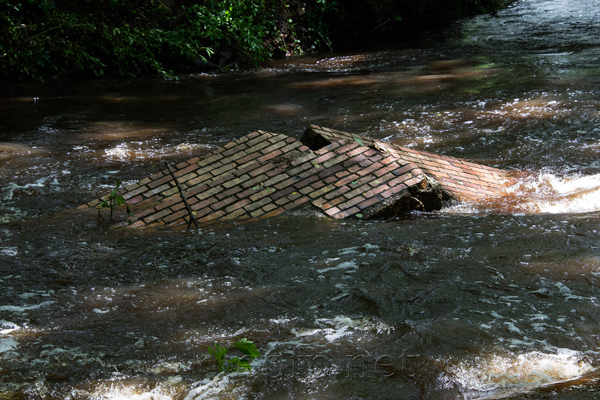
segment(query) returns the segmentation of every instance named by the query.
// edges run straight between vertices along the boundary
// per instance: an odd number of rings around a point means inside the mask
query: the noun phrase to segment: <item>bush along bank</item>
[[[256,66],[268,59],[319,51],[350,50],[354,48],[389,43],[433,27],[444,26],[453,20],[473,13],[493,11],[505,5],[503,0],[305,0],[38,0],[0,0],[0,17],[4,22],[0,30],[0,78],[27,81],[45,81],[70,77],[89,77],[120,76],[127,77],[150,76],[173,77],[177,74],[242,66]]]

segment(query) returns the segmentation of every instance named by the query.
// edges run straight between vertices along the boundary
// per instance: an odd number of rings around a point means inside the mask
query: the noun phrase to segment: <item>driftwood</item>
[[[199,225],[187,200],[179,182],[175,176],[169,163],[165,161],[165,163],[179,191],[181,197],[188,212],[190,219],[188,223],[188,229],[192,222],[193,222],[197,230],[199,229]]]

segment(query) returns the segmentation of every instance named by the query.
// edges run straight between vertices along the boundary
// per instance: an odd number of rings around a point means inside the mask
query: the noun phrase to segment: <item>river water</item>
[[[600,161],[600,8],[595,0],[523,0],[496,15],[473,18],[423,42],[371,53],[324,55],[276,62],[257,70],[219,75],[198,75],[174,81],[79,81],[41,85],[5,85],[0,90],[0,399],[8,399],[490,399],[585,399],[598,397],[600,373]],[[521,178],[505,199],[477,204],[454,204],[437,213],[414,213],[389,221],[332,220],[306,212],[249,223],[212,226],[197,233],[116,231],[65,212],[108,192],[118,178],[128,184],[154,173],[165,159],[173,162],[203,154],[257,128],[298,137],[312,123],[512,170]],[[243,337],[253,340],[261,354],[248,372],[217,376],[216,363],[206,350],[216,342],[225,346]]]

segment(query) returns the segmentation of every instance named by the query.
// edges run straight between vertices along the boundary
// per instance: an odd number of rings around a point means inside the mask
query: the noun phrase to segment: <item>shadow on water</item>
[[[130,81],[70,82],[37,86],[9,85],[0,91],[0,398],[53,399],[189,399],[466,398],[583,398],[597,391],[600,336],[597,312],[599,279],[598,130],[598,83],[597,8],[593,1],[526,0],[494,16],[477,17],[457,25],[443,42],[430,42],[414,48],[356,54],[315,56],[281,61],[257,70],[189,77],[176,81]],[[116,231],[97,225],[96,218],[55,213],[73,208],[109,191],[120,178],[127,184],[156,172],[158,162],[189,159],[259,128],[298,137],[310,122],[513,170],[520,178],[507,197],[477,204],[463,203],[432,214],[415,213],[387,221],[335,221],[303,213],[250,223],[205,227],[200,233]],[[261,353],[251,372],[219,377],[206,347],[243,337],[254,341]]]

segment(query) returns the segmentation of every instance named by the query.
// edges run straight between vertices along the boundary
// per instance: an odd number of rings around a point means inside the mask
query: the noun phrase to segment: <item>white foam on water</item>
[[[535,351],[518,354],[513,353],[505,355],[492,354],[486,357],[480,357],[460,362],[449,367],[448,374],[444,379],[449,379],[455,383],[468,398],[479,398],[483,399],[500,398],[507,394],[526,391],[549,384],[572,380],[596,369],[585,360],[582,353],[568,349],[557,349],[551,353],[546,353]]]
[[[19,252],[17,248],[18,247],[3,247],[1,248],[0,249],[0,255],[10,256],[12,257],[17,256]]]
[[[91,400],[173,400],[173,397],[165,392],[162,388],[158,387],[148,391],[140,391],[139,388],[129,387],[122,385],[113,385],[106,387],[99,387],[90,397]]]
[[[600,210],[600,174],[592,175],[583,175],[559,176],[552,173],[543,172],[537,175],[523,180],[509,188],[509,192],[525,195],[530,197],[519,206],[524,211],[556,214],[557,213],[581,213],[592,212]]]
[[[190,391],[184,400],[206,400],[210,399],[219,400],[225,398],[242,398],[244,393],[247,391],[247,387],[244,385],[245,379],[239,379],[240,376],[246,375],[246,373],[239,372],[235,372],[227,375],[220,373],[211,380],[210,379],[206,379],[198,383],[199,385]]]
[[[457,214],[474,214],[484,212],[506,212],[516,215],[545,213],[546,214],[577,213],[586,213],[600,211],[600,174],[590,175],[573,174],[566,175],[544,171],[521,179],[506,189],[506,195],[499,198],[481,201],[469,201],[456,203],[442,209],[442,212]]]
[[[357,271],[359,267],[357,263],[353,260],[349,260],[351,261],[346,261],[338,264],[334,266],[317,270],[317,272],[322,273],[323,273],[336,270],[349,270],[345,272],[352,272]]]
[[[12,322],[4,320],[0,320],[0,335],[5,335],[18,330],[22,328],[18,325]]]
[[[14,190],[26,190],[30,188],[41,188],[46,186],[46,181],[51,177],[42,177],[37,180],[33,183],[23,185],[19,185],[13,182],[10,183],[0,190],[0,200],[13,200]]]
[[[302,329],[293,328],[291,332],[298,337],[311,336],[323,336],[328,342],[333,342],[344,337],[350,336],[357,332],[361,332],[386,333],[390,333],[394,328],[379,321],[374,321],[368,318],[354,319],[344,316],[338,316],[333,318],[322,318],[315,320],[318,328]]]
[[[150,142],[142,142],[138,141],[136,142],[120,143],[114,147],[104,150],[105,157],[109,159],[124,161],[130,159],[154,159],[163,157],[167,155],[174,155],[190,157],[202,150],[206,150],[210,147],[202,144],[190,143],[182,143],[175,145],[160,146]]]
[[[134,150],[129,149],[128,145],[126,143],[122,143],[113,148],[107,149],[105,151],[106,156],[109,158],[121,160],[125,160],[131,158],[133,151]]]
[[[20,306],[8,305],[0,306],[0,311],[4,311],[16,313],[21,313],[25,312],[29,310],[37,309],[43,307],[56,303],[56,301],[44,301],[44,302],[37,304],[25,306]]]

